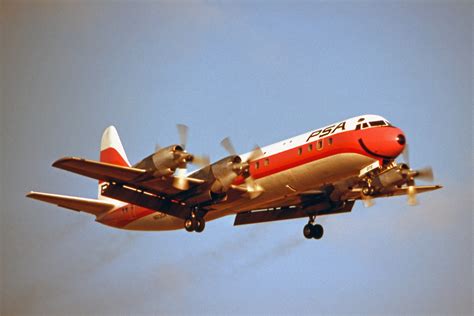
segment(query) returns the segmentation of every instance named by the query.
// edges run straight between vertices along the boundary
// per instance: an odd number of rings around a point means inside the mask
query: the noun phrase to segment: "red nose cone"
[[[360,144],[365,151],[370,154],[380,158],[393,159],[400,155],[404,149],[406,143],[406,139],[403,132],[399,128],[393,127],[380,127],[376,128],[371,128],[362,131],[361,135]]]

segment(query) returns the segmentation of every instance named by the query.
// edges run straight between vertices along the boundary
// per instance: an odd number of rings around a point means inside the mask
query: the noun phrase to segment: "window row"
[[[316,142],[316,149],[318,150],[322,150],[324,146],[324,142],[322,139]],[[311,143],[307,145],[307,151],[309,152],[313,151],[313,144]],[[298,150],[298,155],[302,155],[304,147],[299,147]],[[333,140],[331,137],[327,139],[328,145],[332,145],[333,144]]]
[[[324,146],[324,140],[320,140],[315,143],[315,146],[311,143],[307,145],[306,149],[308,152],[312,152],[314,147],[318,150],[322,150]],[[271,163],[270,162],[269,158],[265,158],[263,161],[263,166],[267,166]],[[255,169],[259,169],[261,165],[261,160],[255,162]],[[304,146],[298,148],[298,155],[302,155],[303,154]],[[333,144],[333,140],[330,136],[327,140],[328,145],[332,145]]]

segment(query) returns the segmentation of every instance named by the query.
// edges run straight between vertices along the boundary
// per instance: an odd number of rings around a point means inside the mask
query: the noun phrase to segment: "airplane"
[[[190,154],[186,150],[188,128],[184,125],[178,125],[180,143],[161,148],[134,165],[130,164],[116,129],[112,126],[105,129],[101,141],[99,161],[73,157],[65,157],[54,162],[52,166],[98,180],[98,199],[92,199],[37,192],[28,192],[27,197],[54,204],[58,206],[91,214],[96,217],[97,222],[113,227],[128,230],[159,231],[184,229],[189,232],[203,232],[206,222],[230,215],[235,215],[234,225],[251,224],[308,217],[308,222],[303,228],[303,235],[308,239],[320,239],[324,233],[323,226],[315,223],[316,217],[351,212],[356,200],[361,200],[367,207],[372,205],[375,198],[408,195],[408,205],[417,205],[416,194],[441,189],[441,185],[415,185],[415,178],[433,181],[433,173],[430,167],[418,170],[411,169],[408,164],[408,148],[403,131],[381,116],[368,114],[359,116],[335,123],[286,140],[239,155],[229,139],[225,138],[221,143],[229,155],[213,163],[207,157]],[[187,171],[187,164],[198,165],[198,169],[192,172]],[[396,158],[401,155],[406,162],[397,162]]]

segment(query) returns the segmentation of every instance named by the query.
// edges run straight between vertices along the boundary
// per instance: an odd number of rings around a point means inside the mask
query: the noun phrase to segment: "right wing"
[[[37,192],[29,192],[26,196],[30,198],[53,204],[76,211],[82,211],[93,215],[98,216],[114,208],[115,206],[114,204],[94,199],[90,199],[70,196]]]

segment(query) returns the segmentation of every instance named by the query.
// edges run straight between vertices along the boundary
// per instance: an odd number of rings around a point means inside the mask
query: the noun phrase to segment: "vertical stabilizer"
[[[130,165],[123,146],[120,139],[117,131],[114,126],[108,126],[103,133],[101,141],[100,150],[100,162],[103,162],[116,165],[122,166],[129,167]],[[122,203],[115,200],[105,197],[101,195],[101,185],[102,181],[99,181],[98,196],[99,199],[104,200],[114,201],[114,203]]]
[[[114,126],[110,126],[106,128],[102,136],[100,151],[100,161],[112,164],[123,166],[130,166],[129,162],[122,144],[117,131]]]

